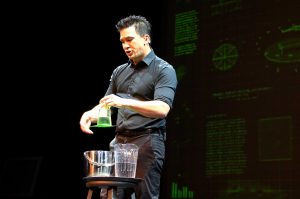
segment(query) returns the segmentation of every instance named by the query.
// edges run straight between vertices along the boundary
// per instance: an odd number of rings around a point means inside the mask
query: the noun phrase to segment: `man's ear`
[[[149,35],[147,33],[146,35],[145,33],[144,38],[146,42],[146,43],[150,44],[151,43],[151,39]]]

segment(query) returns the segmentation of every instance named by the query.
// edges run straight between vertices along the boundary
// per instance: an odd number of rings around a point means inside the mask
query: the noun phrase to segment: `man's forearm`
[[[147,117],[154,118],[165,118],[167,115],[170,109],[169,105],[162,101],[157,100],[153,101],[140,101],[132,99],[124,99],[124,102],[122,106],[120,107],[127,109],[137,112],[142,115]]]

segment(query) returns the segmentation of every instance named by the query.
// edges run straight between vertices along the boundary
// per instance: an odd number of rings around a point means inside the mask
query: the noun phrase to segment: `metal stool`
[[[142,181],[142,179],[138,178],[134,178],[114,177],[94,177],[88,176],[90,177],[84,177],[83,179],[85,182],[85,184],[88,189],[87,199],[91,199],[92,198],[93,190],[97,189],[106,188],[107,190],[108,195],[107,199],[116,199],[117,189],[121,188],[122,189],[127,188],[131,188],[135,187],[138,183]]]

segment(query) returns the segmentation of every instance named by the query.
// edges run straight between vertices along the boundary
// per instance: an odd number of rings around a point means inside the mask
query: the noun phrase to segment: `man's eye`
[[[125,40],[130,41],[131,41],[135,38],[132,37],[130,37]]]

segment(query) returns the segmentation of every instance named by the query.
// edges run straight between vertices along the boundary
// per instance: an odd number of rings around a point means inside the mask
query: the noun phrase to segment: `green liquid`
[[[111,118],[107,117],[99,117],[97,122],[97,126],[106,127],[111,126]]]

